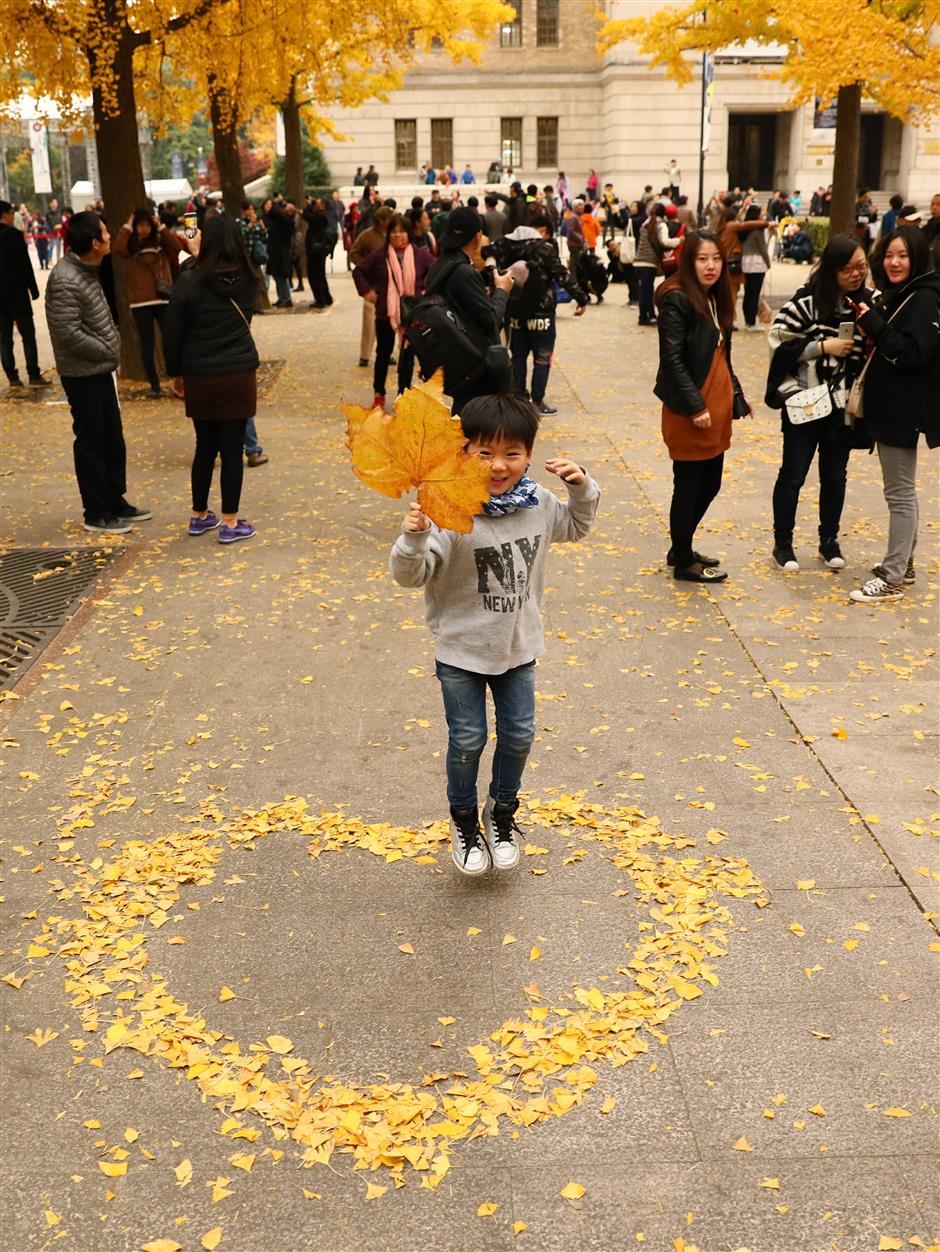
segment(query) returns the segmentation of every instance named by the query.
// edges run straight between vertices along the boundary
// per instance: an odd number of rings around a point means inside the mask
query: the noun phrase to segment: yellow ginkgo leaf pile
[[[374,490],[396,499],[415,486],[421,509],[441,528],[469,534],[475,517],[489,498],[490,467],[482,460],[465,452],[466,440],[458,418],[454,418],[444,402],[439,374],[423,386],[409,389],[397,398],[394,415],[375,407],[371,411],[355,405],[342,405],[347,421],[347,447],[351,450],[353,471],[360,480]]]
[[[406,1080],[364,1086],[317,1073],[288,1037],[274,1034],[244,1047],[175,997],[164,977],[148,968],[147,936],[166,922],[186,886],[212,883],[225,844],[241,850],[274,833],[293,832],[307,840],[311,858],[356,847],[392,863],[435,864],[448,835],[444,822],[413,829],[370,823],[335,812],[315,813],[298,797],[228,817],[208,803],[187,829],[146,841],[126,841],[111,861],[72,859],[73,882],[59,881],[58,900],[82,905],[48,918],[34,941],[65,966],[66,986],[87,1033],[98,1035],[105,1058],[126,1048],[185,1075],[225,1116],[219,1132],[258,1147],[249,1153],[235,1151],[229,1161],[247,1172],[261,1150],[281,1160],[284,1148],[263,1148],[265,1132],[279,1145],[293,1143],[303,1165],[313,1167],[347,1155],[354,1170],[386,1169],[398,1186],[410,1169],[421,1174],[423,1187],[435,1188],[450,1169],[452,1145],[565,1114],[581,1103],[596,1081],[598,1064],[620,1066],[647,1052],[651,1041],[666,1042],[663,1025],[682,1004],[718,982],[714,962],[725,953],[726,931],[732,921],[726,900],[758,896],[761,890],[745,861],[692,853],[693,842],[670,835],[636,808],[602,808],[577,794],[527,800],[528,819],[535,827],[555,829],[569,844],[563,863],[577,864],[593,847],[631,879],[637,901],[648,910],[639,941],[618,972],[633,982],[627,991],[578,984],[556,1004],[545,1003],[537,985],[528,986],[519,1013],[466,1050],[473,1063],[471,1074],[429,1073]],[[88,820],[85,800],[59,822],[66,835]],[[109,1154],[126,1169],[129,1153],[118,1145]]]

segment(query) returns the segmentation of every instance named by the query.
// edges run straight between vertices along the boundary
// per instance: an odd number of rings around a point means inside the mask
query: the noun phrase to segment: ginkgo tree
[[[689,83],[696,68],[688,53],[719,50],[749,41],[783,47],[787,54],[775,74],[792,89],[791,105],[798,105],[818,96],[825,100],[838,99],[830,232],[848,231],[852,225],[858,163],[861,102],[865,96],[902,120],[922,121],[940,108],[940,0],[719,0],[691,0],[687,3],[662,8],[649,17],[608,21],[600,31],[600,45],[605,50],[627,39],[679,84]]]
[[[454,59],[478,58],[484,39],[515,11],[500,0],[464,0],[458,5],[442,4],[437,0],[360,0],[354,5],[324,5],[318,0],[232,0],[212,12],[184,41],[167,40],[172,77],[162,76],[162,111],[172,114],[199,92],[208,103],[223,200],[230,211],[236,211],[243,194],[237,144],[241,128],[256,112],[282,111],[285,129],[287,194],[298,200],[302,196],[301,129],[303,112],[311,132],[330,128],[323,112],[332,106],[354,107],[370,97],[385,97],[399,85],[408,66],[434,43]]]

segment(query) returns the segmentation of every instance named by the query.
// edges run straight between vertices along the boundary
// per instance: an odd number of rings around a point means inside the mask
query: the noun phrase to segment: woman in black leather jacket
[[[734,307],[723,251],[716,234],[705,230],[687,235],[680,256],[678,272],[661,285],[657,293],[660,362],[654,392],[662,401],[662,432],[673,462],[673,494],[670,512],[671,547],[667,559],[677,580],[707,583],[724,581],[728,575],[719,569],[720,561],[693,550],[694,533],[721,486],[724,453],[730,445],[732,417],[751,413],[732,370],[730,346]]]

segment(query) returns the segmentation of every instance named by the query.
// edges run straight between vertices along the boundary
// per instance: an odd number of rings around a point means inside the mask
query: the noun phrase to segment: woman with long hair
[[[656,276],[662,274],[662,256],[670,247],[670,237],[665,218],[665,208],[660,202],[654,201],[649,206],[649,214],[636,236],[636,250],[633,264],[637,283],[638,301],[638,326],[654,325],[656,321],[653,297]]]
[[[759,207],[752,205],[750,197],[745,199],[739,210],[738,204],[730,195],[726,200],[719,220],[718,233],[727,262],[726,266],[731,285],[733,306],[736,310],[738,295],[744,281],[743,258],[743,240],[752,233],[765,230],[770,224],[769,220],[762,217],[759,208],[756,214],[752,214],[751,209]]]
[[[751,413],[731,366],[732,294],[720,241],[714,233],[706,230],[686,234],[676,274],[667,279],[656,292],[660,360],[654,393],[662,400],[662,433],[673,462],[673,493],[670,511],[671,546],[667,558],[675,579],[702,583],[721,582],[728,578],[717,559],[694,551],[694,533],[721,487],[724,454],[730,445],[733,417]]]
[[[760,329],[757,322],[762,290],[765,277],[770,268],[770,259],[765,231],[761,229],[751,229],[743,237],[741,259],[744,286],[743,309],[745,329],[752,331]],[[759,205],[751,204],[745,212],[745,224],[758,222],[762,216]]]
[[[940,275],[934,270],[929,241],[922,230],[906,224],[888,233],[880,242],[873,258],[873,270],[882,294],[873,306],[859,299],[858,324],[875,345],[864,378],[864,417],[877,444],[889,517],[887,548],[882,561],[872,569],[875,577],[849,594],[856,603],[899,600],[905,586],[915,583],[914,556],[918,527],[916,472],[919,437],[923,434],[929,448],[940,447]]]
[[[243,476],[243,451],[247,420],[255,416],[257,401],[256,378],[259,357],[249,328],[262,278],[249,258],[237,220],[212,212],[206,216],[196,259],[183,267],[168,306],[164,329],[164,348],[174,393],[185,400],[186,414],[193,422],[196,442],[191,474],[193,504],[188,533],[194,537],[218,528],[220,543],[231,543],[253,536],[256,528],[238,516]],[[207,507],[216,456],[221,456],[221,519]]]
[[[856,327],[852,300],[870,303],[874,295],[865,285],[868,266],[863,251],[852,237],[842,234],[830,239],[806,282],[777,313],[767,335],[771,356],[765,402],[781,412],[783,442],[782,459],[773,493],[774,561],[786,572],[800,569],[792,543],[800,492],[818,450],[819,496],[818,554],[830,569],[842,569],[845,563],[838,538],[845,495],[848,459],[852,444],[844,418],[845,398],[864,361],[863,335]],[[809,421],[799,419],[808,416],[802,409],[816,394],[819,416]]]
[[[353,270],[353,279],[360,294],[375,307],[376,356],[374,371],[374,406],[384,407],[387,373],[395,344],[396,332],[400,339],[398,359],[398,393],[411,386],[414,366],[414,350],[402,335],[402,298],[424,295],[427,274],[435,260],[428,248],[416,247],[413,242],[413,223],[410,216],[397,212],[389,220],[385,242],[368,254]]]
[[[163,396],[155,362],[155,325],[164,331],[164,321],[173,279],[170,260],[186,249],[182,237],[165,228],[158,216],[145,207],[134,211],[114,240],[112,252],[127,263],[130,308],[138,332],[144,368],[154,397]]]

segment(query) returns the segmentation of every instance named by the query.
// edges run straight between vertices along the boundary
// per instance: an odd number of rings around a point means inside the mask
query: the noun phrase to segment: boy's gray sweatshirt
[[[569,501],[564,503],[546,488],[538,484],[536,506],[500,516],[477,516],[471,534],[464,535],[432,526],[428,531],[401,533],[390,555],[390,573],[401,586],[425,587],[426,617],[436,642],[435,656],[444,663],[482,674],[498,674],[533,660],[544,653],[544,634],[540,612],[548,545],[554,542],[579,541],[589,532],[595,516],[600,494],[596,483],[589,476],[582,485],[566,484]]]

